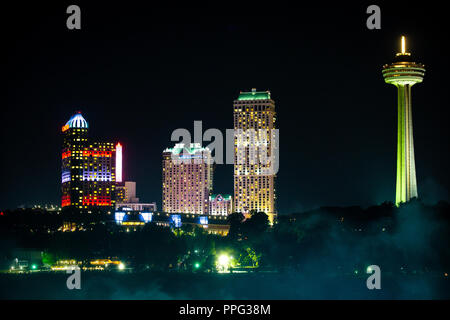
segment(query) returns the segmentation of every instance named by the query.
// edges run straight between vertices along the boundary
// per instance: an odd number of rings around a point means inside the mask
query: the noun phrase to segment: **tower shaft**
[[[416,175],[414,154],[413,131],[412,117],[411,96],[411,90],[412,84],[397,84],[398,92],[398,125],[397,158],[396,200],[396,205],[399,205],[400,203],[409,201],[410,199],[418,196],[417,189]]]

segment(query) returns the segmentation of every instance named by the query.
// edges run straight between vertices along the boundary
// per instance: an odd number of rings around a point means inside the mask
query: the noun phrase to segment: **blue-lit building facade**
[[[115,213],[115,223],[119,226],[124,227],[124,230],[129,231],[136,231],[147,224],[152,223],[158,226],[167,227],[173,229],[181,228],[185,225],[197,226],[202,228],[209,233],[225,236],[228,234],[229,229],[229,225],[225,216],[215,216],[192,214],[186,214],[182,213],[178,214],[173,214],[162,212],[138,211],[125,207],[117,209]]]

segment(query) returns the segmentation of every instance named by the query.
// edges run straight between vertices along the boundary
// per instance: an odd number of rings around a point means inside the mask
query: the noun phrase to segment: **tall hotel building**
[[[93,209],[104,209],[112,212],[115,200],[114,200],[116,165],[116,150],[114,144],[110,142],[93,142],[88,139],[88,131],[89,127],[87,122],[80,113],[76,113],[62,128],[63,137],[62,156],[62,207],[65,209],[70,208],[74,208],[80,211],[85,211],[89,212]]]
[[[163,151],[163,211],[169,213],[186,213],[207,215],[209,211],[209,197],[212,191],[213,171],[213,163],[210,150],[202,147],[199,143],[192,143],[188,146],[180,143]]]
[[[271,98],[270,91],[259,92],[254,89],[250,92],[241,92],[239,96],[234,102],[234,126],[235,134],[234,143],[235,147],[234,166],[234,212],[248,213],[252,211],[265,212],[269,217],[270,223],[273,223],[276,216],[275,201],[275,172],[270,169],[270,164],[266,161],[260,161],[258,156],[262,155],[270,159],[273,154],[273,147],[275,147],[274,133],[276,117],[275,106],[275,102]]]

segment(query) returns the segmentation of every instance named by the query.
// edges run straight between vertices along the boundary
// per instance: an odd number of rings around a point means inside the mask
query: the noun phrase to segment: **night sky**
[[[277,126],[280,130],[280,167],[277,180],[278,212],[284,214],[327,205],[370,205],[395,200],[397,97],[395,87],[384,83],[381,72],[383,64],[392,62],[399,49],[399,37],[406,34],[408,49],[418,62],[424,63],[427,69],[424,82],[412,88],[415,154],[419,196],[426,202],[449,200],[449,178],[448,77],[449,73],[447,16],[442,7],[424,3],[421,8],[381,4],[381,30],[368,30],[366,8],[373,3],[347,4],[342,1],[295,8],[258,3],[244,6],[238,3],[221,2],[212,7],[191,7],[168,3],[161,7],[129,1],[119,5],[108,2],[95,4],[75,1],[50,5],[39,2],[4,7],[1,24],[3,47],[2,72],[6,81],[6,93],[1,104],[0,208],[13,208],[17,206],[50,203],[60,205],[61,128],[78,109],[90,124],[90,138],[120,142],[124,145],[124,178],[137,182],[137,195],[142,201],[155,202],[161,208],[161,155],[164,148],[173,146],[170,137],[173,130],[186,127],[193,133],[193,120],[203,120],[203,129],[217,128],[223,131],[233,126],[233,102],[241,90],[270,90],[276,103]],[[233,165],[216,166],[213,193],[233,193]],[[81,30],[68,30],[66,9],[71,3],[81,6]]]

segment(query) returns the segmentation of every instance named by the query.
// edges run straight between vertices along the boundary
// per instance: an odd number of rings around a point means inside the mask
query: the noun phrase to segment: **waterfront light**
[[[227,265],[228,265],[230,258],[225,254],[223,254],[219,256],[218,261],[219,264],[224,266]]]
[[[225,272],[229,269],[231,261],[231,257],[226,254],[222,254],[218,257],[217,262],[217,267],[219,272]]]
[[[121,262],[118,266],[119,271],[120,270],[124,270],[125,269],[125,265],[122,263]]]

